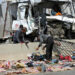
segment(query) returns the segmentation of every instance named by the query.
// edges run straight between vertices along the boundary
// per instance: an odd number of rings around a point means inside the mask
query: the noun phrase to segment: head
[[[19,29],[23,30],[23,25],[20,25]]]

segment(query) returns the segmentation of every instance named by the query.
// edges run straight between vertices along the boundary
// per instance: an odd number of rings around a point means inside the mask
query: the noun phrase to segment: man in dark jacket
[[[47,44],[43,47],[43,50],[46,46],[46,58],[47,60],[51,60],[52,58],[52,51],[54,43],[53,37],[45,34],[40,34],[38,37],[38,39],[40,42],[36,50],[40,49],[39,48],[42,44],[43,43]]]
[[[25,37],[24,37],[26,33],[26,28],[23,27],[23,25],[20,25],[19,30],[18,29],[15,33],[14,31],[13,39],[14,43],[24,43],[25,41]]]
[[[36,49],[37,51],[42,44],[43,43],[47,44],[43,47],[43,51],[46,46],[46,59],[48,60],[52,60],[52,51],[54,43],[58,45],[59,47],[61,45],[60,42],[54,40],[52,36],[45,34],[41,33],[43,34],[38,35],[37,40],[41,41],[40,42],[37,48]]]

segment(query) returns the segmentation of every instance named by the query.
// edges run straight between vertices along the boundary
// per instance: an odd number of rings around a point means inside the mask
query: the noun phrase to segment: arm
[[[40,46],[42,46],[42,42],[41,41],[36,49],[37,50],[39,50]]]
[[[40,41],[40,42],[37,48],[36,49],[37,51],[40,47],[41,45],[42,47],[43,40],[42,36],[39,37]]]
[[[46,46],[47,45],[43,46],[42,50],[44,50]]]

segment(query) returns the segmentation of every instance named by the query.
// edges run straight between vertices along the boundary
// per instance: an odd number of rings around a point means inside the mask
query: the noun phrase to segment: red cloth
[[[72,61],[72,60],[71,56],[65,56],[65,57],[61,55],[60,56],[60,60],[65,60]]]
[[[64,58],[61,54],[60,56],[60,60],[64,60]]]
[[[71,56],[65,56],[65,58],[64,56],[65,60],[72,61],[72,60]]]

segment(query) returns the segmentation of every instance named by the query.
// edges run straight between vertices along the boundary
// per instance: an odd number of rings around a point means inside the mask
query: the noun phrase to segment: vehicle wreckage
[[[43,19],[43,17],[41,17],[41,14],[44,14],[43,11],[45,12],[46,19],[47,21],[46,20],[46,26],[42,26],[44,31],[46,27],[47,26],[48,29],[47,32],[48,33],[54,36],[57,36],[58,34],[59,39],[63,34],[63,36],[64,38],[66,34],[65,33],[66,30],[70,31],[66,33],[70,35],[66,36],[70,38],[71,36],[71,32],[75,30],[75,26],[74,11],[72,3],[73,3],[72,0],[37,0],[39,1],[35,0],[19,0],[21,1],[16,0],[12,0],[8,1],[9,0],[5,1],[7,2],[6,5],[7,6],[5,14],[6,14],[3,18],[4,20],[2,28],[1,26],[2,30],[1,28],[2,33],[1,38],[5,37],[6,39],[7,32],[8,33],[10,34],[11,31],[18,30],[20,24],[21,24],[25,27],[27,28],[27,33],[26,33],[27,35],[32,33],[34,31],[38,29],[41,31],[42,30],[41,27],[42,29],[41,23],[41,19]],[[49,10],[54,8],[52,7],[56,4],[60,7],[61,13],[62,15],[55,16],[51,15],[51,10]],[[8,11],[11,11],[9,12],[10,14],[10,21],[9,19],[10,23],[7,22],[7,21],[9,17],[6,15],[8,15]],[[11,24],[12,25],[7,25],[7,24]],[[57,31],[58,30],[63,30],[61,31]],[[9,36],[7,36],[7,37],[11,37]],[[4,1],[3,3],[5,3]],[[60,35],[61,33],[62,35]],[[55,33],[56,32],[56,35]]]

